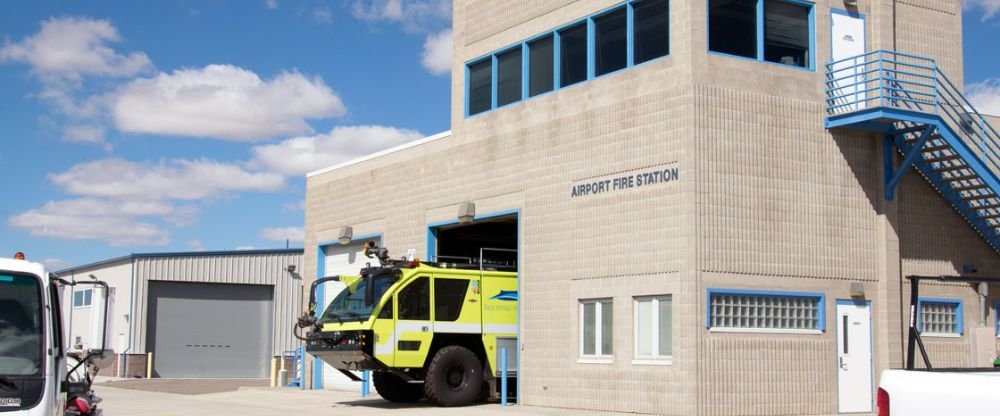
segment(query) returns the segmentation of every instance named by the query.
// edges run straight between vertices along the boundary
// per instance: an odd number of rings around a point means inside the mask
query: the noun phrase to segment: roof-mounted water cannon
[[[385,266],[390,264],[389,254],[387,249],[383,247],[376,246],[374,241],[369,241],[365,243],[365,249],[364,253],[366,257],[371,258],[377,258],[379,261],[381,266]]]

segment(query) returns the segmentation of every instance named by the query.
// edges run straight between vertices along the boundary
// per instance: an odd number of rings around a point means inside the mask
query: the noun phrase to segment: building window
[[[413,281],[399,292],[398,299],[398,319],[403,320],[430,320],[429,278],[425,277],[421,277]]]
[[[634,299],[635,352],[635,359],[669,359],[672,355],[672,296],[656,296],[654,297],[638,297]]]
[[[611,358],[613,354],[613,314],[612,301],[608,299],[600,299],[598,300],[588,300],[580,301],[581,330],[580,353],[583,358]]]
[[[470,115],[476,114],[492,109],[492,58],[488,58],[481,61],[468,65],[469,87],[469,101],[468,106]]]
[[[824,295],[816,293],[778,292],[765,292],[734,290],[709,289],[708,296],[707,326],[713,330],[726,330],[760,332],[797,332],[808,333],[819,332],[825,330]]]
[[[466,66],[466,115],[471,116],[561,88],[566,87],[668,55],[669,51],[669,0],[630,0],[612,8],[482,57],[469,61]],[[775,45],[789,46],[789,42],[781,43],[781,36],[775,35]],[[775,49],[775,56],[791,53]]]
[[[710,51],[797,67],[813,68],[812,55],[813,34],[811,30],[813,19],[813,4],[797,0],[708,0],[709,24],[709,47]]]
[[[954,336],[961,335],[963,331],[963,327],[962,304],[961,300],[954,299],[920,298],[918,301],[918,326],[922,335],[939,336]]]
[[[584,81],[588,78],[587,45],[587,24],[583,22],[570,27],[559,32],[560,50],[560,86],[564,87]]]
[[[522,96],[522,51],[520,45],[510,50],[497,55],[497,106],[501,106],[521,100]]]
[[[459,318],[465,299],[469,283],[469,280],[461,279],[447,279],[435,278],[434,282],[435,308],[435,321],[455,321]]]
[[[645,0],[634,3],[634,42],[634,60],[637,64],[668,55],[669,51],[669,11],[668,2],[664,0]]]
[[[594,18],[595,71],[598,76],[626,68],[628,64],[627,59],[627,13],[626,8],[622,7],[606,14]]]
[[[91,306],[92,302],[92,297],[93,289],[84,289],[86,290],[75,291],[73,297],[73,307],[87,307]]]

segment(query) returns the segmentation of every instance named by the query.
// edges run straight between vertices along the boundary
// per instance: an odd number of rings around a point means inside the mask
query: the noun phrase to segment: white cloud
[[[347,112],[339,96],[318,77],[309,78],[298,72],[283,72],[269,80],[262,80],[255,72],[229,65],[210,65],[199,69],[180,69],[169,74],[161,73],[154,78],[136,79],[112,94],[111,112],[118,129],[124,132],[182,136],[211,137],[232,140],[253,140],[276,136],[307,133],[312,131],[306,119],[339,117]]]
[[[321,6],[313,9],[312,14],[313,19],[320,23],[327,24],[332,23],[333,19],[333,14],[331,8],[328,6]]]
[[[352,7],[352,13],[356,19],[367,21],[386,21],[400,23],[406,31],[416,33],[426,33],[440,30],[441,26],[450,22],[452,17],[452,0],[355,0]]]
[[[28,231],[31,235],[68,240],[103,240],[114,246],[143,246],[164,245],[169,242],[167,232],[156,225],[141,221],[138,217],[163,213],[164,205],[126,204],[89,198],[68,200],[48,202],[40,208],[34,209],[12,216],[7,220],[10,226]]]
[[[101,144],[105,144],[105,130],[103,126],[92,124],[74,124],[63,127],[63,138],[68,141],[77,142]]]
[[[424,67],[434,75],[441,75],[450,73],[452,62],[452,46],[453,38],[451,28],[434,35],[428,35],[425,41],[422,56],[422,63]]]
[[[76,165],[62,173],[49,175],[50,180],[70,194],[86,196],[133,200],[157,200],[168,199],[191,200],[225,197],[231,192],[246,191],[268,192],[282,189],[285,185],[284,178],[274,173],[250,172],[238,166],[206,160],[173,160],[156,164],[143,164],[120,159],[104,159]],[[182,224],[187,221],[177,220]]]
[[[974,83],[966,86],[967,95],[970,101],[980,112],[1000,117],[1000,78],[991,78],[978,83]]]
[[[144,53],[136,52],[127,55],[119,54],[107,45],[111,43],[121,42],[122,38],[115,27],[107,20],[96,20],[78,17],[60,17],[43,21],[39,32],[18,42],[12,43],[7,41],[0,50],[0,62],[12,61],[28,63],[34,73],[48,80],[63,79],[78,81],[84,76],[128,77],[153,69],[151,61]]]
[[[282,206],[282,210],[285,212],[305,212],[305,201],[300,201],[296,203],[287,203]]]
[[[197,239],[193,239],[186,242],[186,246],[191,250],[196,251],[204,251],[205,247],[202,241]]]
[[[301,227],[281,227],[279,228],[266,228],[262,230],[260,235],[262,239],[274,241],[285,241],[300,242],[304,241],[304,229]]]
[[[233,249],[235,250],[242,251],[255,250],[255,247],[253,246],[237,246]]]
[[[267,0],[265,1],[266,7],[270,10],[274,10],[278,9],[278,0]]]
[[[972,10],[980,7],[983,11],[985,15],[980,19],[984,22],[996,16],[1000,13],[1000,0],[963,0],[963,7],[967,10]]]
[[[264,168],[289,176],[300,176],[312,171],[382,150],[423,137],[421,133],[411,130],[385,126],[365,125],[361,126],[344,126],[336,127],[326,134],[288,139],[276,144],[253,147],[254,158],[249,165]]]

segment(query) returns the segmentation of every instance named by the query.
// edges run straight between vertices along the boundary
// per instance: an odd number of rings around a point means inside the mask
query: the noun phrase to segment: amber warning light
[[[14,254],[14,259],[19,260],[25,260],[25,256],[24,253],[19,251]]]

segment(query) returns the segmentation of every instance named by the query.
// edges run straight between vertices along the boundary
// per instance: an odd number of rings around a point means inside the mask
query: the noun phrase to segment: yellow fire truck
[[[296,336],[306,341],[306,350],[353,380],[361,381],[352,371],[371,370],[374,388],[384,399],[395,402],[411,402],[424,398],[440,406],[463,406],[487,397],[496,397],[501,375],[501,350],[508,354],[508,382],[516,382],[515,364],[518,309],[517,272],[495,267],[420,262],[412,259],[391,260],[386,249],[367,243],[365,251],[366,257],[379,259],[380,265],[361,269],[359,276],[335,276],[318,279],[311,285],[309,309],[296,324]],[[316,288],[325,281],[339,281],[347,285],[326,307],[321,316],[316,316]],[[305,337],[299,334],[301,328],[309,329]]]

